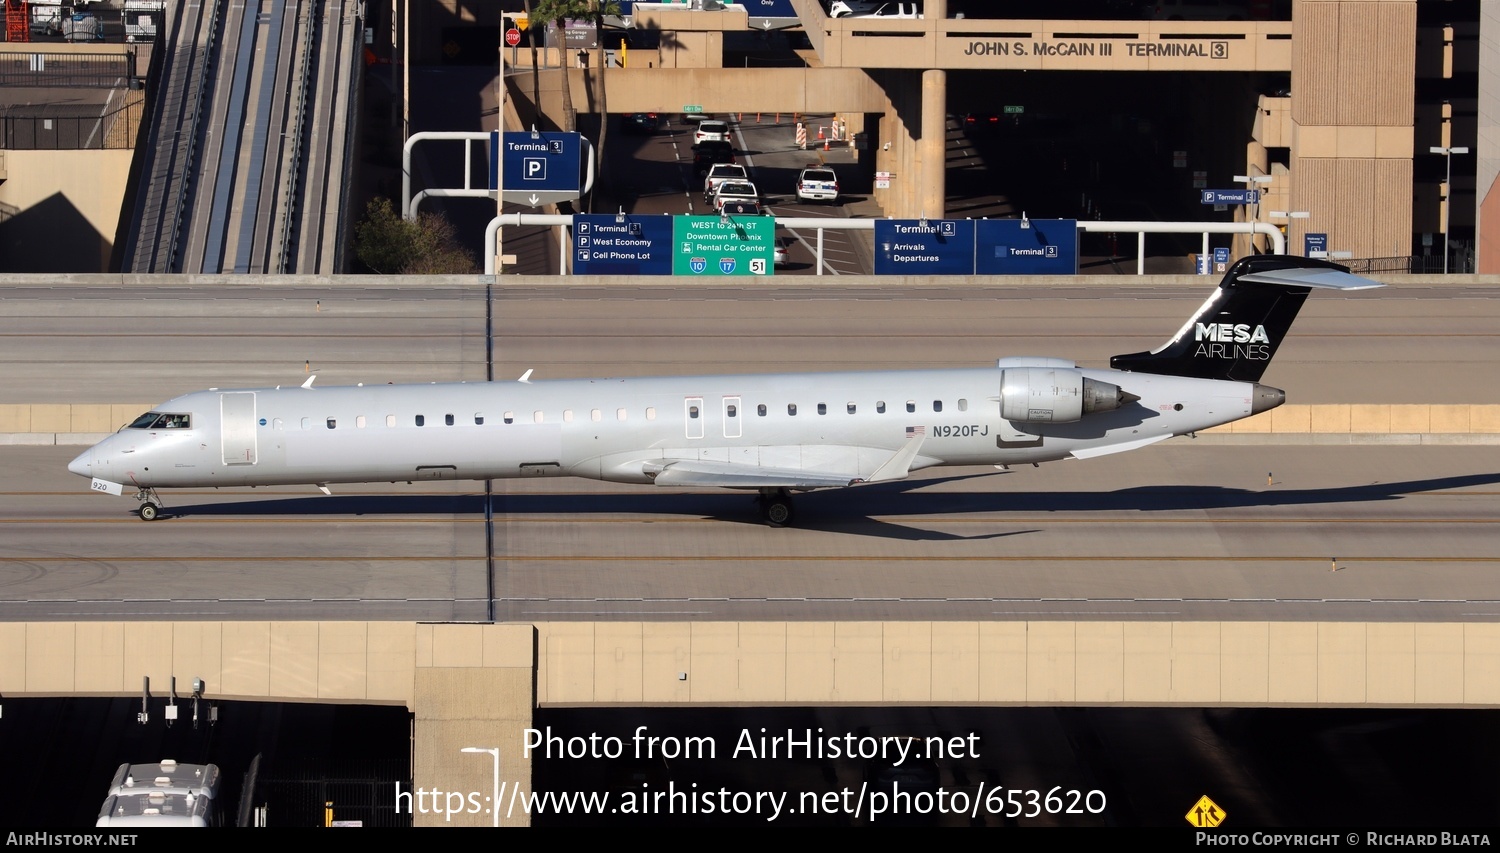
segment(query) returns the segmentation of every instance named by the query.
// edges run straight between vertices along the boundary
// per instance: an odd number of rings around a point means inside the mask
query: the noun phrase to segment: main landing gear
[[[137,491],[135,498],[141,502],[136,512],[139,518],[144,521],[152,521],[160,517],[162,510],[162,502],[154,489],[144,488]]]
[[[790,525],[794,516],[792,499],[789,490],[782,488],[767,488],[760,490],[760,494],[757,500],[763,520],[771,527],[784,527]]]

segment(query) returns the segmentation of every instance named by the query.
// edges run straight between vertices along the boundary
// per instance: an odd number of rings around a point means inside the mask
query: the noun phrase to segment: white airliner
[[[1109,369],[1085,368],[1059,358],[1002,358],[994,366],[960,369],[546,380],[503,382],[315,387],[311,378],[300,387],[201,391],[178,397],[147,413],[71,461],[69,471],[92,479],[93,490],[119,495],[131,487],[143,521],[163,513],[157,488],[247,486],[351,483],[570,476],[671,487],[757,490],[763,519],[777,527],[792,522],[792,492],[904,479],[913,471],[935,466],[1009,465],[1114,454],[1250,416],[1283,404],[1285,393],[1258,382],[1311,288],[1361,289],[1382,286],[1324,261],[1268,254],[1239,260],[1193,317],[1168,341],[1154,351],[1115,356]]]

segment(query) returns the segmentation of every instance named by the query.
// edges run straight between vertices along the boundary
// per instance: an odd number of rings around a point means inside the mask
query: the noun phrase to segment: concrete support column
[[[922,72],[921,128],[918,142],[919,184],[917,189],[918,213],[931,218],[943,218],[945,211],[946,124],[946,70],[927,70]]]

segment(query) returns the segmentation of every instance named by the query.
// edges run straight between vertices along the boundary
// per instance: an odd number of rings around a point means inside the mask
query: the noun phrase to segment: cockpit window
[[[149,412],[140,416],[126,427],[133,429],[190,429],[190,415],[166,413]]]

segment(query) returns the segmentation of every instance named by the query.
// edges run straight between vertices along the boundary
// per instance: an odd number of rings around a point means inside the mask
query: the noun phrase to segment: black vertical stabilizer
[[[1212,379],[1259,382],[1312,287],[1352,289],[1381,286],[1376,282],[1351,275],[1346,267],[1320,260],[1284,255],[1257,255],[1244,258],[1232,265],[1213,294],[1169,341],[1153,351],[1113,356],[1110,367],[1119,370]]]

